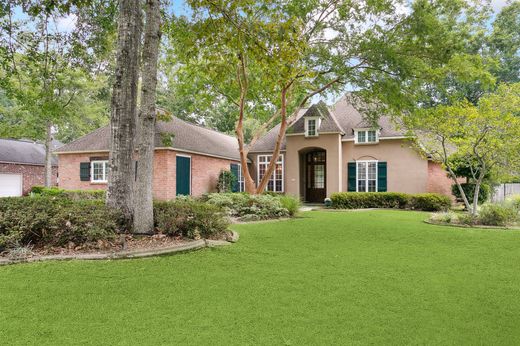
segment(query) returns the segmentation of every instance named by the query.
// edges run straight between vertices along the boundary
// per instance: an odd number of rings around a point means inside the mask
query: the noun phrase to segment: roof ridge
[[[187,124],[188,125],[197,127],[202,129],[211,131],[228,137],[234,139],[236,139],[236,137],[214,129],[210,128],[200,124],[196,124],[180,118],[172,114],[171,116]],[[167,123],[171,121],[172,120],[165,122]]]
[[[107,124],[107,125],[100,127],[90,132],[83,135],[68,143],[63,144],[63,145],[53,149],[53,151],[55,151],[63,148],[70,145],[71,144],[75,143],[80,140],[97,132],[105,128],[110,126],[110,124]]]

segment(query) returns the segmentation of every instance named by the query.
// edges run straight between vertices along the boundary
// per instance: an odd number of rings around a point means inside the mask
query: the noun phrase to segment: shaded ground
[[[370,211],[366,212],[306,212],[300,219],[232,226],[241,234],[240,241],[232,246],[156,258],[109,261],[48,262],[0,267],[0,338],[2,344],[120,344],[293,344],[381,344],[520,344],[520,232],[452,228],[421,223],[428,214],[402,211]]]

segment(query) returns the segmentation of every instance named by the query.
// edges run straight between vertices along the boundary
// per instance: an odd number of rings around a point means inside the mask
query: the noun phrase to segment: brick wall
[[[451,185],[453,184],[453,180],[448,177],[446,172],[439,163],[428,161],[428,177],[427,190],[428,192],[444,194],[454,198],[451,192]]]
[[[204,193],[216,191],[216,187],[219,173],[223,169],[229,170],[231,163],[235,161],[194,154],[181,153],[191,157],[191,191],[193,196],[199,196]],[[164,200],[175,198],[176,192],[176,152],[172,150],[156,150],[154,164],[153,194],[155,199]],[[87,153],[83,154],[59,154],[59,172],[60,176],[59,187],[66,189],[106,189],[107,184],[103,183],[92,183],[89,181],[80,181],[80,162],[89,162],[91,157],[99,157],[103,155],[98,153]]]
[[[38,185],[42,186],[45,182],[45,170],[44,166],[34,165],[13,164],[7,163],[0,163],[0,173],[22,174],[22,178],[23,182],[22,192],[24,195],[28,194],[33,186]],[[53,179],[52,181],[53,185],[57,185],[57,177],[58,171],[57,167],[53,167]]]

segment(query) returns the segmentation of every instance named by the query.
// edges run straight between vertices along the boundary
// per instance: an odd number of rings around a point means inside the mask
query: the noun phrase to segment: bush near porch
[[[229,216],[238,218],[244,221],[260,220],[294,216],[298,212],[300,205],[300,200],[294,197],[286,195],[266,193],[267,194],[253,195],[245,193],[213,193],[205,196],[201,199],[208,203],[222,208],[227,212]]]
[[[448,210],[451,206],[451,201],[449,197],[444,195],[431,193],[419,194],[411,194],[388,192],[342,192],[331,194],[332,207],[336,209],[354,209],[375,208],[408,209],[428,211],[439,211]]]

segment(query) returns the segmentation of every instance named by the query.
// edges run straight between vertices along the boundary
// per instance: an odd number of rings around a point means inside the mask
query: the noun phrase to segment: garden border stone
[[[192,241],[182,244],[162,248],[150,249],[146,249],[128,250],[116,252],[102,253],[90,253],[70,255],[56,255],[38,256],[23,258],[12,259],[8,258],[0,258],[0,266],[5,265],[21,263],[27,263],[47,261],[81,260],[102,260],[125,259],[148,257],[200,249],[207,247],[224,246],[237,242],[239,238],[239,234],[235,231],[231,231],[231,236],[228,241],[224,240],[214,240],[204,239]]]

